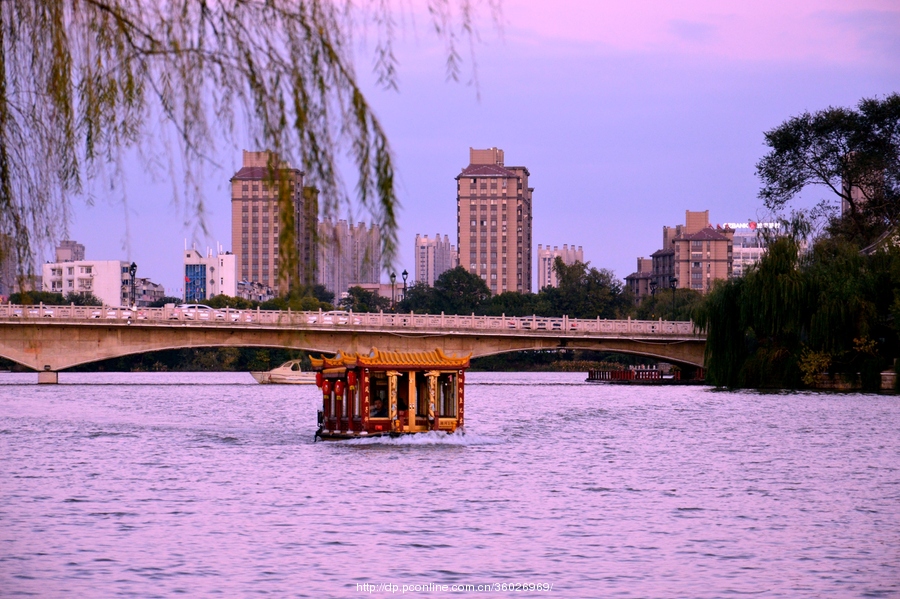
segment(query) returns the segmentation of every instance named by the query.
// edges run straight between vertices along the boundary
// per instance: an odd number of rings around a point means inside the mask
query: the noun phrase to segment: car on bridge
[[[42,315],[44,317],[54,317],[54,312],[51,308],[43,307],[43,313],[41,313],[41,309],[37,308],[29,308],[27,311],[27,317],[38,317]],[[25,314],[22,308],[17,308],[12,311],[12,316],[17,317],[23,317]]]
[[[225,314],[206,305],[200,304],[180,304],[174,308],[170,319],[201,320],[209,321],[220,320],[224,320]]]
[[[341,325],[350,323],[352,318],[352,324],[358,325],[362,323],[362,319],[358,316],[346,311],[331,311],[327,312],[310,314],[307,318],[308,324],[337,324]]]

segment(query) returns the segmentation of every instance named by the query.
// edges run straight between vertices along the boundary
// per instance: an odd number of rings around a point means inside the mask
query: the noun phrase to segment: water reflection
[[[61,374],[59,386],[20,384],[22,375],[0,375],[0,526],[2,594],[167,596],[204,594],[344,597],[357,594],[356,583],[554,583],[553,596],[715,597],[748,593],[770,596],[882,596],[900,592],[900,517],[899,406],[894,396],[722,393],[699,387],[629,387],[584,384],[579,374],[468,374],[466,434],[314,444],[316,389],[257,384],[246,374]]]

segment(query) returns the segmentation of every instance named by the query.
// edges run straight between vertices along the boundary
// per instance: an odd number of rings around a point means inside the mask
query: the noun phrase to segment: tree
[[[857,110],[831,107],[814,113],[806,112],[765,133],[765,141],[770,150],[757,164],[757,173],[762,182],[760,196],[769,210],[780,211],[809,185],[823,186],[849,210],[845,219],[833,218],[832,226],[853,240],[865,244],[900,222],[900,94],[895,93],[883,99],[862,99]],[[831,208],[827,200],[819,207]]]
[[[858,247],[840,238],[821,238],[808,253],[801,252],[796,238],[785,236],[772,242],[762,259],[742,278],[724,282],[713,289],[695,313],[695,322],[707,332],[706,360],[709,381],[719,386],[736,387],[797,387],[803,382],[810,384],[821,371],[862,374],[864,387],[877,389],[880,383],[879,372],[898,352],[898,329],[893,312],[900,296],[900,249],[893,247],[868,255],[859,252]]]
[[[441,311],[435,308],[437,301],[435,290],[425,282],[417,282],[407,288],[403,300],[397,303],[396,308],[398,312],[414,312],[422,314],[436,314]]]
[[[220,294],[206,300],[206,304],[215,309],[222,309],[229,308],[242,310],[255,308],[255,302],[241,297],[233,297],[222,294]],[[170,303],[180,303],[181,299],[174,302]],[[164,305],[171,302],[165,302]]]
[[[435,299],[434,311],[449,314],[469,314],[478,312],[491,296],[490,290],[484,280],[476,274],[471,273],[461,266],[444,272],[435,281],[434,287]]]
[[[24,292],[11,294],[9,298],[9,303],[25,305],[33,305],[42,303],[46,305],[66,305],[65,299],[60,293],[41,291],[28,291]]]
[[[182,299],[178,297],[168,296],[163,297],[150,303],[149,307],[154,308],[158,308],[165,307],[166,304],[182,304]]]
[[[73,304],[77,306],[102,306],[104,303],[91,292],[80,293],[76,292],[70,292],[65,295],[64,302],[66,304]]]
[[[491,297],[489,302],[482,309],[483,315],[494,316],[515,316],[519,317],[539,314],[544,315],[551,309],[544,294],[527,294],[514,291],[507,291]]]
[[[651,295],[644,297],[634,313],[635,318],[643,320],[675,320],[680,321],[691,320],[694,309],[702,302],[703,296],[695,290],[682,288],[675,289],[673,302],[673,290],[664,288]]]
[[[366,290],[359,286],[353,286],[348,291],[347,297],[340,300],[340,307],[345,310],[351,310],[355,312],[377,312],[390,309],[390,300],[381,296],[376,292]]]
[[[352,60],[352,31],[366,20],[374,24],[376,42],[374,68],[382,86],[396,89],[397,75],[392,43],[396,20],[389,3],[355,3],[350,0],[269,1],[111,0],[36,0],[25,2],[0,2],[0,233],[12,236],[19,265],[30,264],[35,247],[56,239],[68,221],[70,200],[85,193],[85,182],[103,177],[119,183],[122,154],[134,148],[151,170],[158,161],[167,173],[185,169],[184,200],[203,226],[204,204],[200,184],[223,135],[246,146],[269,149],[278,157],[298,157],[309,183],[318,189],[325,215],[350,202],[337,165],[348,154],[355,171],[357,200],[381,227],[384,261],[392,262],[396,247],[396,208],[393,162],[387,136],[360,87]],[[459,0],[459,5],[433,0],[427,4],[434,28],[446,45],[448,76],[456,78],[460,69],[459,42],[474,40],[474,8],[472,0]],[[290,193],[276,160],[268,169],[279,194]],[[155,142],[168,140],[167,133],[172,135],[178,150]],[[288,202],[281,202],[283,223],[289,221]],[[248,135],[234,133],[237,124],[249,126]],[[286,275],[291,265],[280,263],[281,275]]]
[[[554,265],[558,278],[558,287],[545,287],[540,294],[546,297],[552,312],[546,316],[568,316],[574,318],[616,318],[621,311],[628,308],[628,302],[622,299],[622,284],[610,270],[590,267],[588,263],[576,262],[571,265],[567,265],[557,256]]]

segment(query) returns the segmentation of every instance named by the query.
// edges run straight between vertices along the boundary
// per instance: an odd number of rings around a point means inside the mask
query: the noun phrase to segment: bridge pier
[[[38,372],[38,384],[58,384],[58,371],[43,370]]]

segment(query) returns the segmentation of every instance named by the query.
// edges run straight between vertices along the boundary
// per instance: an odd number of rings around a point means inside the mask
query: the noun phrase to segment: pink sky
[[[581,245],[591,265],[611,269],[621,279],[634,270],[636,256],[648,256],[660,247],[662,226],[683,223],[685,210],[709,210],[713,223],[764,219],[754,166],[765,151],[763,133],[800,112],[834,106],[854,106],[860,99],[900,92],[900,0],[764,0],[753,2],[632,0],[603,2],[503,0],[500,32],[491,22],[487,3],[478,4],[477,26],[481,41],[474,46],[479,88],[445,81],[445,51],[432,34],[429,19],[419,1],[409,0],[398,15],[399,92],[381,90],[367,73],[372,63],[371,38],[359,53],[358,72],[390,139],[397,166],[400,253],[395,271],[414,270],[413,243],[416,234],[447,234],[456,243],[455,177],[467,163],[469,147],[502,147],[508,163],[527,166],[533,175],[535,245]],[[223,145],[215,161],[224,167],[207,169],[208,237],[176,208],[163,207],[172,196],[171,186],[143,180],[139,169],[129,180],[129,211],[134,225],[126,238],[122,206],[101,200],[94,208],[76,205],[71,237],[87,245],[88,258],[137,260],[141,275],[166,284],[172,294],[181,293],[181,251],[185,238],[203,248],[221,242],[230,250],[230,205],[227,180],[239,167],[240,149]],[[464,80],[471,72],[466,44],[461,49]],[[356,213],[356,219],[370,223],[370,216]]]
[[[512,36],[526,38],[536,36],[535,44],[547,44],[556,41],[583,42],[616,51],[659,53],[700,54],[740,60],[816,61],[847,63],[889,59],[871,47],[872,38],[888,35],[900,36],[900,31],[885,29],[885,16],[893,16],[894,26],[900,13],[900,3],[893,0],[862,0],[850,2],[843,0],[757,0],[750,2],[728,2],[720,0],[696,0],[685,2],[660,0],[596,1],[561,0],[554,2],[536,2],[532,0],[505,0],[503,4],[504,28]]]

